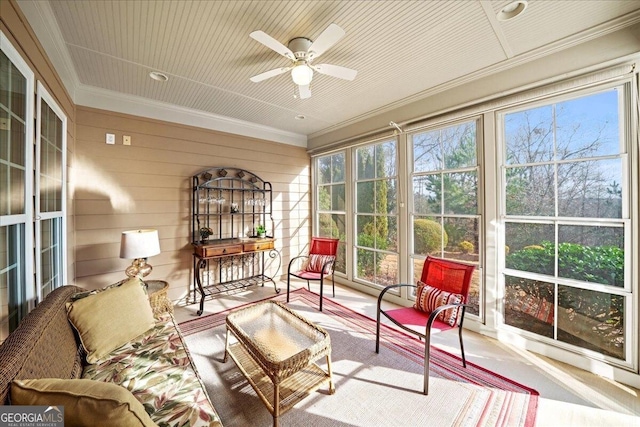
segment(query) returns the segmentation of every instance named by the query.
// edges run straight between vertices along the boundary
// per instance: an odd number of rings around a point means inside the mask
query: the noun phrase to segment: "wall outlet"
[[[123,138],[123,145],[131,145],[131,136],[128,135],[124,135]]]
[[[115,134],[106,133],[106,144],[111,144],[111,145],[115,144]]]
[[[10,130],[10,119],[6,118],[0,118],[0,130]]]

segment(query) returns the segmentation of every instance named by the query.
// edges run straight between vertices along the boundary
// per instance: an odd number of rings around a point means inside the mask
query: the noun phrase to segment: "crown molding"
[[[76,89],[74,102],[78,105],[174,123],[192,126],[291,145],[307,148],[307,136],[229,117],[212,114],[197,110],[136,96],[124,94],[83,84],[79,84]]]

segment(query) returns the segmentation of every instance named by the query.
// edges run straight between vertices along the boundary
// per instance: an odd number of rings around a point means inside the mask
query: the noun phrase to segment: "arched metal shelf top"
[[[199,189],[225,190],[254,191],[258,191],[262,192],[271,190],[271,184],[263,180],[255,174],[244,169],[228,167],[218,167],[205,170],[194,176],[194,190]],[[237,183],[240,186],[230,185],[233,183]]]

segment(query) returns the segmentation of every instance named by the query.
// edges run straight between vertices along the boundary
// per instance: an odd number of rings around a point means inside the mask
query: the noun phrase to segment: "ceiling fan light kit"
[[[284,73],[290,70],[293,82],[297,85],[300,99],[305,99],[311,96],[310,84],[313,78],[313,71],[326,75],[350,81],[355,78],[357,71],[344,67],[328,64],[312,65],[312,61],[318,57],[340,40],[346,34],[337,24],[330,24],[318,37],[314,42],[304,37],[297,37],[290,40],[287,47],[262,31],[258,30],[251,33],[250,37],[290,60],[290,66],[270,70],[251,77],[251,81],[257,83]]]
[[[313,78],[313,70],[303,62],[294,67],[291,71],[291,75],[294,83],[298,85],[309,85]]]

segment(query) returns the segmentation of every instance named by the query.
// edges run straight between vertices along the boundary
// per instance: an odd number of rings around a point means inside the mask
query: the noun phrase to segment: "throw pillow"
[[[117,384],[85,379],[59,379],[48,378],[44,379],[14,380],[11,385],[11,404],[19,405],[64,406],[64,423],[66,427],[77,426],[129,426],[133,427],[156,426],[144,409],[143,405],[125,388]]]
[[[428,285],[418,280],[416,298],[414,308],[424,312],[430,313],[440,306],[450,304],[459,304],[463,302],[463,296],[460,294],[450,293]],[[461,307],[455,307],[440,312],[436,318],[442,322],[452,326],[456,326]]]
[[[82,344],[87,354],[87,362],[91,364],[97,362],[112,351],[152,328],[155,323],[151,307],[147,296],[143,288],[142,281],[138,278],[132,278],[120,286],[108,288],[103,291],[72,302],[67,304],[67,312],[69,320],[78,332]]]
[[[324,264],[329,261],[332,261],[336,258],[334,256],[330,255],[310,254],[308,258],[308,262],[306,263],[305,270],[310,272],[321,273],[323,269]],[[332,274],[332,266],[331,264],[325,272],[325,274]]]

